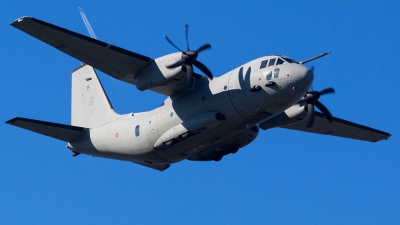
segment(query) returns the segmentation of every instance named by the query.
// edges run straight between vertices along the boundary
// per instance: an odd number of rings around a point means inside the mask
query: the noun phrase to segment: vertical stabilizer
[[[72,72],[72,81],[71,114],[71,123],[73,126],[77,126],[89,128],[94,128],[114,120],[120,117],[120,115],[116,114],[103,88],[93,67],[87,65],[83,65]]]

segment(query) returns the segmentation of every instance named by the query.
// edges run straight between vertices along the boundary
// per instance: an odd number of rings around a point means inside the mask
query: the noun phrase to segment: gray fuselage
[[[257,59],[243,65],[209,82],[207,78],[203,76],[196,80],[196,88],[192,91],[185,91],[168,97],[161,106],[151,111],[141,113],[127,114],[111,123],[106,124],[96,128],[88,129],[84,137],[68,144],[70,149],[91,155],[130,161],[140,163],[162,164],[178,162],[206,150],[213,151],[222,151],[221,146],[228,144],[228,140],[245,131],[289,108],[305,94],[313,80],[313,73],[301,64],[286,62],[279,65],[267,66],[260,68],[263,61],[280,57],[278,56],[269,56]],[[197,120],[204,117],[195,117],[203,114],[207,116],[210,112],[222,114],[224,119],[218,123],[208,122],[215,125],[205,126],[203,130],[198,130],[184,138],[180,136],[165,142],[163,147],[155,147],[157,140],[160,144],[161,137],[167,132],[171,133],[168,137],[174,134],[174,128],[188,120]]]

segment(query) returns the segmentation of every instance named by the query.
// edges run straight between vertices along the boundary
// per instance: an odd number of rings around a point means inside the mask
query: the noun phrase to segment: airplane
[[[71,116],[71,125],[62,124],[19,117],[13,118],[6,123],[67,142],[67,148],[71,150],[73,157],[82,154],[132,162],[161,171],[169,168],[171,164],[185,160],[198,161],[220,161],[224,156],[235,153],[256,139],[260,129],[284,128],[294,130],[374,142],[388,139],[392,134],[331,116],[328,109],[318,100],[322,95],[334,93],[334,88],[327,88],[321,91],[310,90],[314,77],[313,68],[308,68],[303,65],[330,53],[328,52],[299,62],[290,57],[282,55],[271,55],[258,58],[244,64],[218,77],[214,77],[210,70],[197,59],[200,52],[211,48],[211,44],[204,44],[196,50],[190,50],[188,38],[188,25],[185,26],[186,44],[187,50],[183,51],[166,36],[166,40],[179,51],[157,58],[151,58],[74,32],[32,17],[21,17],[10,24],[16,28],[83,62],[72,73]],[[96,73],[95,68],[114,78],[134,85],[141,91],[150,90],[166,96],[166,100],[158,107],[150,111],[119,115],[115,112]],[[204,75],[194,72],[194,67],[198,68]],[[321,112],[315,111],[316,106]]]

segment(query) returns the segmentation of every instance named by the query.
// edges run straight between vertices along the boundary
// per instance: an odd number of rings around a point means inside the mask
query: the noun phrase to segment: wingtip
[[[158,169],[159,171],[163,171],[169,168],[170,167],[169,163],[168,165],[165,165],[165,166]]]
[[[16,26],[21,22],[25,20],[32,19],[32,17],[28,16],[24,16],[19,18],[18,18],[11,23],[10,25],[15,26]]]
[[[4,123],[6,123],[12,125],[19,119],[19,117],[15,117],[15,118],[9,120]]]

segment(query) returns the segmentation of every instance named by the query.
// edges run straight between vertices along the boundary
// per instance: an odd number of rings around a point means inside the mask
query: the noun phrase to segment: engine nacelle
[[[303,104],[297,103],[292,106],[283,112],[259,124],[259,127],[264,130],[271,128],[285,126],[296,123],[301,121],[307,117],[307,114],[305,110],[305,106]]]
[[[216,112],[207,112],[209,113],[204,113],[196,116],[179,124],[165,132],[157,141],[154,146],[155,149],[160,148],[168,146],[173,144],[173,141],[182,141],[192,135],[199,133],[216,126],[225,120],[225,116],[223,114]]]
[[[178,52],[179,53],[174,53],[160,57],[155,59],[153,63],[146,67],[141,71],[136,74],[135,79],[135,84],[139,90],[143,91],[149,89],[166,85],[174,80],[179,80],[183,78],[185,74],[181,69],[181,67],[170,69],[166,67],[180,60],[182,53]]]

